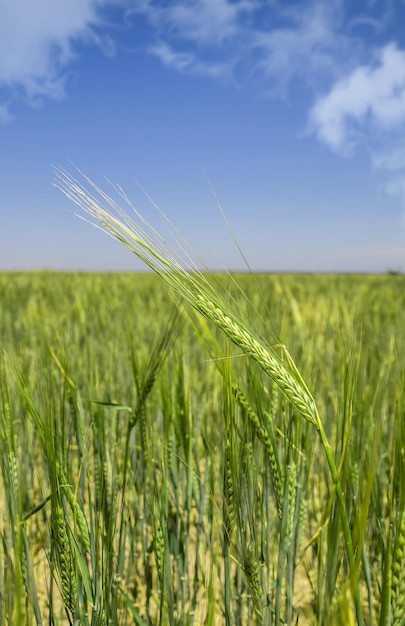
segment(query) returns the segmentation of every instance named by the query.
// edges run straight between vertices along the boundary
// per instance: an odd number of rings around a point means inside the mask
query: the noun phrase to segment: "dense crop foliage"
[[[31,273],[0,273],[0,624],[167,624],[171,625],[316,624],[404,624],[405,604],[405,318],[405,280],[403,276],[318,276],[268,275],[210,276],[209,280],[230,305],[273,348],[281,367],[289,367],[291,354],[304,382],[316,404],[326,437],[321,440],[316,420],[298,410],[280,385],[204,316],[179,302],[157,275]],[[336,466],[337,478],[333,476],[326,451]]]

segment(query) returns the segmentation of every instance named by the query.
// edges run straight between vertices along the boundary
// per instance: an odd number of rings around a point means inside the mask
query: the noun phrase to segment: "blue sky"
[[[207,176],[252,269],[276,271],[370,271],[405,270],[405,2],[401,0],[360,1],[189,0],[2,0],[0,7],[0,269],[135,270],[143,268],[138,260],[120,245],[74,216],[75,207],[53,186],[53,164],[72,170],[69,160],[108,192],[110,181],[120,184],[142,214],[153,220],[153,208],[137,185],[138,181],[211,268],[243,269],[244,265],[216,205]]]

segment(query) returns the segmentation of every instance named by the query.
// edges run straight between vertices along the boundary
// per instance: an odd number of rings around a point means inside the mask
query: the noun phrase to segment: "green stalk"
[[[332,479],[335,486],[341,520],[347,555],[349,563],[350,575],[350,586],[352,595],[354,599],[358,624],[361,626],[364,622],[362,612],[361,601],[357,584],[356,565],[351,532],[344,496],[342,490],[336,465],[333,456],[331,447],[327,437],[317,410],[316,412],[317,427],[325,453]]]

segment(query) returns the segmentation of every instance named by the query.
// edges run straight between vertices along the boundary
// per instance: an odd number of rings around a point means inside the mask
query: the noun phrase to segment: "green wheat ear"
[[[393,626],[399,626],[404,623],[405,609],[405,512],[402,511],[399,515],[397,534],[395,544],[392,566],[391,586],[392,590],[391,600],[392,620]]]
[[[90,193],[66,171],[59,169],[57,173],[57,187],[86,213],[101,226],[103,230],[121,242],[168,283],[199,312],[209,320],[246,354],[252,357],[274,381],[286,397],[303,417],[311,422],[319,429],[320,422],[315,402],[290,356],[286,364],[278,355],[275,349],[263,342],[238,314],[230,309],[228,303],[208,282],[204,274],[180,259],[176,260],[173,252],[160,234],[141,217],[142,226],[133,220],[118,206],[116,202],[85,177],[87,183],[101,199],[100,201]]]
[[[65,605],[72,615],[74,614],[77,600],[77,575],[76,566],[64,510],[61,504],[58,501],[52,508],[52,528],[54,535],[59,575],[60,577],[62,597]]]
[[[351,592],[354,600],[359,624],[363,624],[362,610],[357,581],[357,572],[351,532],[346,505],[331,447],[327,437],[314,399],[294,362],[285,349],[286,360],[281,359],[274,348],[268,345],[258,336],[245,319],[241,317],[211,285],[203,273],[180,257],[167,243],[163,237],[139,214],[119,188],[122,199],[132,207],[138,217],[138,223],[130,218],[115,201],[85,176],[82,177],[92,191],[90,192],[64,169],[56,169],[56,186],[91,218],[91,222],[119,241],[134,253],[148,266],[164,279],[180,295],[246,354],[252,358],[274,382],[296,411],[314,426],[319,434],[336,491],[350,571]]]

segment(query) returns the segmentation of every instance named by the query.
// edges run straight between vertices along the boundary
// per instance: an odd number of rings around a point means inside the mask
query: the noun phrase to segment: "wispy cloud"
[[[257,28],[251,35],[251,46],[258,54],[255,70],[272,81],[271,91],[276,95],[285,96],[293,80],[297,80],[315,89],[322,80],[330,81],[347,66],[349,55],[352,59],[357,55],[358,41],[354,36],[347,36],[342,29],[343,15],[340,2],[312,2],[293,4],[287,7],[282,5],[274,7],[273,18],[274,24],[268,29]],[[280,21],[283,25],[277,25]]]
[[[210,76],[216,78],[229,76],[230,72],[230,68],[228,63],[218,63],[201,61],[195,53],[186,51],[187,52],[176,51],[166,42],[161,41],[155,45],[149,47],[149,53],[157,57],[165,65],[183,73],[187,73]]]
[[[129,4],[128,13],[143,14],[161,37],[165,35],[172,38],[191,41],[201,45],[219,45],[227,39],[234,37],[240,33],[241,26],[240,19],[255,10],[259,5],[258,0],[193,0],[189,1],[177,0],[163,4],[158,4],[152,0],[134,0]]]
[[[395,43],[390,43],[377,51],[369,65],[360,65],[344,78],[336,82],[327,94],[319,98],[311,109],[309,126],[310,130],[333,151],[344,156],[350,156],[360,147],[366,150],[370,156],[371,166],[386,193],[399,197],[405,207],[405,50],[400,49]],[[402,224],[405,228],[405,211],[402,217]]]
[[[150,26],[152,43],[147,46],[147,52],[159,58],[164,65],[182,73],[210,76],[219,79],[230,79],[241,57],[246,51],[246,40],[250,35],[249,17],[253,15],[260,5],[259,0],[175,0],[169,3],[158,3],[153,0],[128,0],[126,15],[129,21],[135,20],[141,16],[145,18]]]
[[[99,0],[37,0],[34,4],[29,0],[3,0],[0,4],[0,85],[8,94],[7,101],[0,102],[0,121],[7,121],[11,118],[10,107],[12,101],[17,95],[34,104],[40,97],[60,98],[64,93],[64,76],[63,71],[76,56],[74,44],[79,41],[100,45],[106,53],[111,53],[111,41],[97,33],[96,27],[102,24],[100,10],[107,2]]]
[[[11,113],[11,104],[10,100],[0,104],[0,124],[5,124],[9,122],[13,119],[13,117]]]
[[[319,98],[312,108],[310,115],[310,124],[316,136],[337,152],[349,155],[359,143],[374,141],[380,133],[394,130],[405,123],[405,53],[394,44],[390,43],[380,50],[371,65],[362,65],[353,70],[348,76],[338,81],[326,95]]]
[[[390,145],[375,151],[371,157],[371,161],[373,170],[381,181],[385,192],[389,195],[394,196],[401,199],[404,209],[401,216],[401,222],[402,232],[405,232],[405,140],[402,133],[398,133],[397,139],[391,141]]]
[[[345,68],[348,57],[353,62],[359,42],[353,33],[349,36],[343,33],[342,24],[344,19],[341,0],[332,0],[327,3],[317,0],[301,0],[287,4],[277,0],[264,3],[260,0],[175,0],[169,3],[158,3],[154,0],[129,0],[127,15],[130,19],[142,15],[148,22],[157,41],[150,48],[167,66],[171,65],[175,70],[203,73],[220,76],[236,73],[235,78],[245,83],[254,77],[258,77],[265,91],[284,98],[295,78],[310,84],[325,76],[330,80]],[[214,71],[207,71],[211,62]]]

